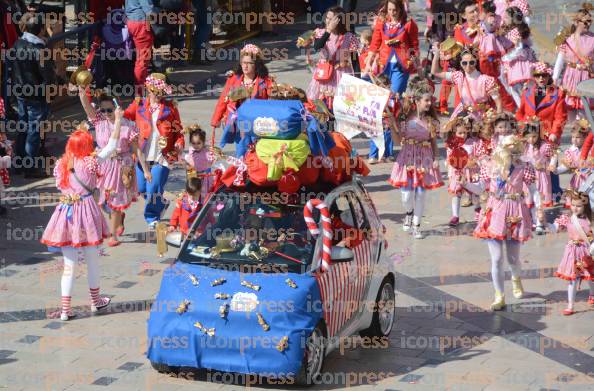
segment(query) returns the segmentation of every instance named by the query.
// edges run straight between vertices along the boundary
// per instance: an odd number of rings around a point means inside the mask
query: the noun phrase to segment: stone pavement
[[[492,296],[489,256],[485,244],[471,236],[474,225],[472,208],[463,208],[460,228],[448,228],[450,200],[445,188],[431,192],[423,225],[428,237],[416,241],[400,230],[403,215],[399,193],[386,183],[391,164],[373,165],[372,174],[364,180],[388,229],[389,251],[397,265],[397,321],[387,347],[354,347],[346,345],[326,358],[322,383],[312,388],[319,389],[436,390],[583,390],[594,389],[594,310],[585,303],[587,291],[578,292],[577,314],[568,318],[560,314],[566,299],[566,284],[552,275],[561,257],[566,240],[565,234],[536,237],[522,248],[522,263],[526,298],[513,300],[507,275],[508,308],[496,314],[488,311]],[[144,355],[146,348],[146,321],[150,304],[159,289],[161,274],[176,254],[171,248],[165,258],[157,258],[153,235],[148,232],[141,216],[143,202],[135,203],[127,215],[124,244],[116,248],[105,248],[102,260],[102,292],[112,296],[113,304],[107,313],[95,316],[89,313],[84,265],[78,267],[73,299],[78,318],[69,323],[48,319],[45,311],[58,306],[61,258],[48,252],[38,241],[54,207],[50,195],[56,191],[52,179],[31,183],[15,178],[12,195],[3,200],[10,209],[9,218],[0,220],[0,387],[9,390],[181,390],[212,389],[233,390],[242,388],[244,379],[234,374],[200,373],[189,379],[160,375],[151,368]],[[229,62],[220,62],[209,72],[188,69],[174,75],[177,80],[195,80],[197,95],[182,100],[179,105],[184,125],[196,121],[207,126],[218,91],[209,89],[224,81],[223,72],[231,66]],[[272,62],[269,69],[279,80],[305,86],[311,77],[303,68],[303,55],[291,48],[289,59]],[[303,25],[296,25],[288,33],[256,41],[267,47],[293,46],[294,32],[304,30]],[[184,174],[180,169],[173,171],[169,184],[169,199],[183,187]],[[547,39],[558,28],[545,28],[544,17],[535,22]],[[367,140],[355,139],[354,144],[361,154],[367,153]],[[59,114],[65,118],[75,118],[81,111],[74,107]],[[539,2],[534,9],[553,10],[562,2],[552,2],[546,6]],[[52,134],[58,148],[64,136]],[[559,209],[552,209],[549,217],[559,213]],[[268,383],[263,389],[279,388]]]

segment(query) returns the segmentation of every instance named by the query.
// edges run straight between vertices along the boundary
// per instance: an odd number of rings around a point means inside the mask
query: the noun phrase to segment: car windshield
[[[253,270],[266,271],[280,270],[294,272],[304,272],[311,262],[316,242],[308,232],[303,216],[303,205],[292,204],[280,193],[221,192],[213,195],[198,217],[189,235],[191,239],[186,241],[180,253],[179,260],[183,262],[205,264],[213,267],[242,266],[253,266]]]

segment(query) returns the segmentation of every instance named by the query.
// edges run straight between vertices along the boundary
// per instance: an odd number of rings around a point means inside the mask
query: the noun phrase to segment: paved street
[[[486,244],[472,237],[474,211],[463,207],[459,228],[449,228],[450,200],[445,187],[430,193],[422,227],[428,236],[418,241],[401,231],[402,210],[399,192],[386,183],[392,164],[375,165],[364,180],[388,230],[389,252],[397,266],[397,319],[388,347],[365,348],[345,346],[325,359],[323,383],[312,389],[406,390],[594,390],[594,308],[587,305],[587,284],[578,292],[575,315],[565,318],[560,312],[566,305],[566,283],[553,276],[567,240],[565,234],[551,234],[534,238],[522,247],[521,257],[525,298],[518,300],[512,297],[509,271],[506,275],[507,310],[495,313],[488,310],[493,298],[489,257]],[[29,183],[17,176],[3,201],[9,209],[8,218],[0,220],[0,387],[9,390],[234,390],[243,388],[242,379],[232,374],[205,373],[189,380],[156,373],[146,358],[146,322],[151,302],[157,293],[162,273],[177,253],[172,247],[164,258],[157,257],[154,234],[147,231],[142,215],[143,201],[135,203],[127,214],[122,246],[104,249],[101,267],[101,291],[113,298],[109,311],[97,316],[90,315],[84,263],[78,266],[72,303],[78,318],[69,322],[47,319],[47,312],[58,307],[60,296],[61,259],[38,242],[55,205],[51,195],[56,192],[53,179]],[[194,83],[196,95],[178,99],[183,124],[197,122],[206,128],[226,72],[235,62],[219,61],[208,69],[184,68],[174,74],[174,83]],[[255,39],[257,44],[270,48],[289,47],[289,58],[272,61],[268,67],[278,80],[306,87],[311,75],[304,67],[305,56],[294,47],[295,36],[307,28],[303,22],[284,27],[276,37]],[[577,5],[580,1],[533,2],[538,49],[548,46],[558,28],[544,13],[556,14],[564,3]],[[177,168],[170,176],[167,197],[172,200],[184,186],[185,172]],[[64,134],[48,134],[48,141],[58,155],[63,148]],[[55,115],[65,119],[80,119],[81,110],[74,105]],[[367,154],[367,140],[355,139],[353,143],[360,154]],[[548,211],[550,221],[562,211],[555,207]],[[542,56],[553,62],[555,52],[550,48]],[[363,1],[358,10],[368,9],[375,3]],[[273,384],[254,388],[275,389]],[[411,4],[414,11],[419,9],[419,2]],[[424,19],[417,17],[420,26],[424,27]],[[562,175],[562,185],[570,178]]]

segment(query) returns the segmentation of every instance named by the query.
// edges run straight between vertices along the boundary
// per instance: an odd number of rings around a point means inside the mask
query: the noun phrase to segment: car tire
[[[387,275],[382,282],[378,291],[374,307],[372,322],[369,328],[360,331],[360,335],[363,337],[388,337],[394,325],[395,317],[395,294],[392,279]]]
[[[151,360],[151,365],[154,369],[160,373],[166,373],[175,374],[180,371],[180,367],[166,365],[166,364],[159,363],[153,362]]]
[[[326,340],[323,323],[321,321],[313,331],[311,335],[307,339],[301,368],[295,380],[295,384],[301,386],[312,386],[321,376],[325,353],[326,351]],[[314,355],[310,354],[313,350]]]

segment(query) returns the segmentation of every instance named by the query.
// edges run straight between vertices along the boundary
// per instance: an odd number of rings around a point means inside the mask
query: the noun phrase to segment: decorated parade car
[[[321,373],[324,359],[345,338],[357,333],[373,337],[388,337],[394,322],[394,273],[385,255],[387,244],[384,238],[384,229],[373,203],[358,176],[370,172],[343,134],[328,131],[314,105],[305,106],[301,100],[248,100],[242,103],[232,121],[227,121],[223,141],[244,143],[244,151],[236,156],[212,156],[218,161],[212,194],[200,211],[185,239],[169,237],[168,242],[181,248],[175,262],[165,270],[160,289],[148,321],[148,358],[158,371],[174,372],[181,367],[200,368],[283,379],[300,384],[312,384]]]
[[[213,195],[198,216],[175,261],[164,273],[160,289],[148,321],[148,357],[155,369],[172,373],[182,367],[200,368],[289,379],[299,384],[311,384],[321,373],[324,357],[345,338],[357,333],[367,336],[384,337],[390,334],[394,321],[394,274],[385,255],[387,244],[383,236],[383,226],[368,193],[357,178],[332,189],[323,200],[307,198],[312,192],[289,195],[248,186],[241,192],[226,188]],[[169,239],[171,245],[180,245]]]

